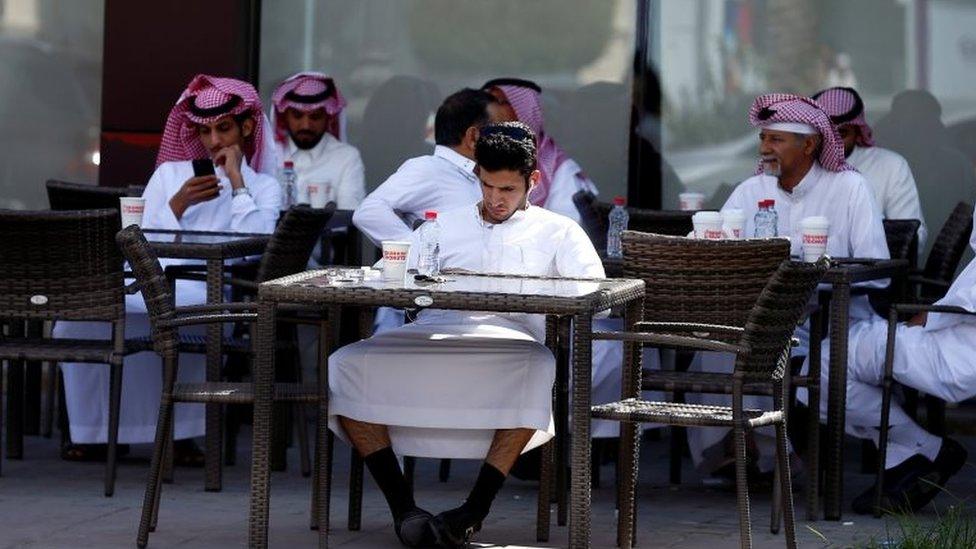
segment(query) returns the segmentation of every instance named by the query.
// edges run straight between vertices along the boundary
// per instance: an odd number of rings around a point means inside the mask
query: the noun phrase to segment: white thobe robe
[[[891,150],[876,146],[868,147],[856,146],[846,160],[852,165],[857,168],[865,178],[883,217],[887,219],[918,219],[921,223],[918,233],[920,250],[924,249],[927,236],[927,227],[923,218],[917,186],[907,161],[900,155]]]
[[[542,444],[552,436],[551,392],[555,374],[555,359],[543,343],[545,336],[544,316],[536,315],[427,309],[421,312],[415,322],[338,349],[329,359],[330,389],[330,427],[339,437],[346,438],[336,415],[389,426],[394,451],[403,456],[484,459],[496,429],[525,428],[537,430],[525,451]],[[443,267],[481,272],[578,277],[604,277],[603,266],[587,235],[574,221],[532,205],[499,225],[483,222],[477,204],[439,213],[441,229],[440,253]],[[417,236],[413,234],[409,264],[416,265]],[[535,283],[544,287],[548,281],[525,281],[526,290]],[[499,288],[510,289],[512,282],[499,280]]]
[[[545,203],[544,208],[570,218],[579,223],[581,219],[580,214],[572,199],[575,194],[580,191],[586,191],[598,195],[597,187],[584,175],[580,166],[573,159],[566,159],[559,165],[554,174]]]
[[[231,183],[222,168],[217,168],[221,189],[217,198],[188,207],[181,219],[177,219],[169,205],[169,200],[193,174],[191,161],[162,163],[156,170],[144,190],[145,206],[142,228],[271,233],[274,229],[281,201],[280,187],[273,177],[255,172],[244,162],[241,168],[243,179],[251,194],[231,197]],[[127,356],[124,361],[119,443],[148,443],[154,440],[162,384],[161,361],[154,351],[146,351]],[[110,370],[106,365],[62,363],[71,439],[75,443],[106,443],[107,439]],[[204,433],[204,406],[200,404],[181,404],[176,407],[174,430],[176,440],[199,436]],[[149,334],[149,320],[142,294],[126,295],[125,337],[133,338]],[[57,322],[54,331],[55,337],[76,338],[106,338],[110,336],[110,326],[104,323],[86,322]],[[179,280],[176,286],[176,305],[193,305],[207,302],[204,282]],[[180,354],[180,381],[203,381],[205,377],[205,356],[196,354]],[[186,333],[205,334],[205,326],[181,329]],[[162,260],[163,266],[180,262],[176,260]]]
[[[283,161],[292,161],[296,172],[299,197],[302,202],[307,202],[307,186],[311,183],[326,183],[326,202],[335,202],[338,209],[354,210],[361,203],[365,195],[364,166],[358,150],[354,146],[341,142],[326,131],[318,143],[311,149],[301,149],[296,146],[291,138],[287,137],[284,144],[278,143],[278,154]]]
[[[896,328],[896,341],[892,375],[898,382],[950,402],[959,402],[976,396],[976,317],[956,314],[930,313],[924,327],[899,324]],[[847,431],[852,435],[877,441],[881,410],[881,393],[887,338],[887,321],[877,317],[852,327],[849,339]],[[934,460],[941,445],[941,439],[927,432],[915,423],[896,402],[892,402],[889,423],[890,428],[886,467],[891,468],[917,453]],[[937,305],[954,306],[976,312],[976,260],[972,260],[952,284],[945,297],[938,301]],[[976,231],[971,236],[970,245],[976,251]]]
[[[778,217],[778,234],[791,240],[791,255],[801,255],[800,222],[807,216],[825,216],[830,222],[827,252],[831,257],[889,258],[889,253],[881,219],[868,185],[860,174],[854,171],[832,172],[815,163],[792,192],[785,191],[778,185],[778,178],[764,175],[753,176],[738,185],[723,207],[723,211],[732,208],[744,210],[746,219],[745,235],[753,235],[755,230],[754,218],[759,200],[773,199]],[[729,430],[722,428],[698,428],[689,431],[689,444],[695,464],[702,463],[704,450],[721,440]],[[734,365],[734,357],[726,353],[699,353],[693,366],[704,371],[731,372]],[[875,317],[866,296],[853,296],[850,302],[851,325]],[[765,470],[772,467],[775,448],[770,437],[757,437],[761,455],[760,467]],[[702,403],[728,405],[731,399],[726,395],[689,395],[689,402],[695,397],[700,398]],[[770,408],[772,401],[767,397],[745,397],[745,407]],[[805,354],[809,331],[804,327],[797,330],[797,336],[802,342],[799,353]],[[820,410],[825,414],[826,388],[828,369],[824,368],[822,374],[822,394],[825,399]],[[801,398],[805,398],[806,391],[802,389],[797,391]],[[885,282],[874,282],[875,287]]]

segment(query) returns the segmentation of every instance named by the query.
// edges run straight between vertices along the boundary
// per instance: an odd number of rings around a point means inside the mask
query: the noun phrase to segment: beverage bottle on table
[[[759,208],[754,218],[754,236],[757,238],[769,238],[778,236],[778,216],[774,207],[775,201],[771,199],[765,199],[758,202]]]
[[[622,257],[621,233],[628,228],[629,214],[625,207],[625,201],[624,197],[618,196],[614,198],[614,205],[609,214],[607,240],[607,257],[614,258],[618,258]]]
[[[437,219],[437,211],[429,210],[425,212],[425,222],[419,227],[420,246],[418,257],[418,273],[422,275],[431,276],[435,276],[439,274],[439,247],[440,229]]]
[[[292,161],[285,161],[282,173],[282,193],[283,209],[286,209],[298,203],[297,175]]]

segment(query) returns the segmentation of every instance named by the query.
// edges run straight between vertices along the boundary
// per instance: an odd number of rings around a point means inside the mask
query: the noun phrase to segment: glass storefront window
[[[102,40],[105,0],[78,0],[67,2],[56,0],[0,0],[0,96],[0,208],[41,209],[48,207],[44,181],[51,178],[94,183],[97,177],[101,92]]]
[[[444,97],[463,87],[477,87],[493,77],[512,76],[534,80],[542,86],[546,129],[597,185],[604,201],[626,192],[630,90],[634,42],[635,0],[595,2],[587,0],[500,0],[489,2],[474,0],[435,0],[392,2],[384,0],[266,0],[262,3],[260,90],[267,100],[276,83],[300,70],[318,70],[332,75],[349,104],[347,111],[348,141],[360,149],[366,168],[367,191],[376,187],[409,157],[430,153],[432,145],[424,140],[432,133],[433,113]]]

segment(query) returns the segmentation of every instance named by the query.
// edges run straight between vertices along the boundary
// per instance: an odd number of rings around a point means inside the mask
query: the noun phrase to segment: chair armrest
[[[245,321],[252,321],[257,320],[258,316],[257,312],[243,312],[241,313],[223,313],[201,314],[194,314],[169,318],[160,320],[158,323],[160,328],[171,328],[184,326]]]
[[[232,287],[235,287],[246,290],[250,290],[257,291],[259,284],[252,280],[233,277],[226,277],[223,279],[223,283]]]
[[[731,344],[709,339],[685,336],[638,332],[594,332],[591,338],[595,340],[614,340],[634,342],[653,345],[659,347],[672,347],[708,351],[712,351],[736,353],[743,353],[748,352],[748,348],[744,346]]]
[[[257,309],[257,304],[252,302],[229,302],[225,303],[213,303],[194,305],[176,307],[175,311],[177,315],[194,314],[222,313],[226,312],[239,313],[256,313]]]
[[[942,289],[948,289],[951,285],[949,282],[941,280],[928,278],[923,276],[909,276],[907,281],[911,284],[936,287]]]
[[[967,310],[961,307],[941,305],[915,304],[895,304],[891,307],[899,313],[907,313],[930,312],[954,314],[972,315],[976,317],[976,312]]]
[[[719,332],[727,334],[742,334],[745,328],[733,326],[719,325],[700,323],[653,322],[639,321],[634,326],[639,329],[649,328],[655,331],[670,332]]]

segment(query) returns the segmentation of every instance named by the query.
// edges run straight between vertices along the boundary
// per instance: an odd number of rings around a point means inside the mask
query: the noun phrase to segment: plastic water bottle
[[[418,272],[420,275],[435,276],[439,275],[439,249],[440,229],[437,219],[437,212],[432,210],[425,211],[425,221],[418,230],[420,231],[420,247],[418,257]]]
[[[622,251],[621,236],[622,232],[627,229],[629,218],[629,214],[625,207],[625,201],[624,197],[618,196],[614,198],[614,205],[609,214],[607,240],[607,257],[612,258],[619,258],[623,255]]]
[[[758,210],[754,218],[754,236],[757,238],[770,238],[778,236],[778,216],[774,208],[775,201],[771,199],[765,199],[758,202]]]
[[[282,193],[283,209],[287,209],[297,203],[297,175],[292,161],[285,161],[282,173]]]

